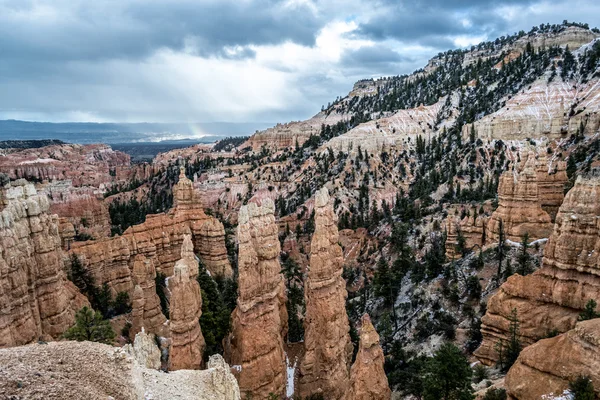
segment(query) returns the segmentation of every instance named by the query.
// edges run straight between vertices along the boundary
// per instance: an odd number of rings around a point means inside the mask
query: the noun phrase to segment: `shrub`
[[[488,390],[487,390],[484,397],[483,396],[483,400],[505,400],[507,399],[507,395],[505,389],[493,388]]]
[[[572,400],[595,400],[596,398],[593,384],[590,378],[585,376],[581,376],[569,383],[570,390],[574,396]]]

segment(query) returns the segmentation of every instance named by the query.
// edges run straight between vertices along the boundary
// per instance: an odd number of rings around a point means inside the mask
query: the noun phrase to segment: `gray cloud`
[[[308,117],[337,96],[346,94],[354,81],[361,78],[403,74],[423,66],[437,52],[456,47],[457,37],[471,42],[480,38],[490,39],[543,23],[559,23],[564,19],[587,22],[592,26],[600,25],[600,6],[591,0],[447,0],[374,0],[367,3],[360,0],[57,0],[48,3],[34,0],[0,0],[0,119],[11,117],[53,120],[75,118],[123,121],[283,121]],[[356,29],[340,34],[331,33],[335,24],[356,24]]]

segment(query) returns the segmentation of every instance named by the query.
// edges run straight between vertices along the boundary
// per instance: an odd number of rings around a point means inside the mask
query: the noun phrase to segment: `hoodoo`
[[[251,203],[240,208],[238,230],[239,252],[239,293],[236,307],[232,316],[232,331],[227,343],[226,356],[230,365],[239,366],[237,375],[242,397],[249,395],[256,399],[266,399],[271,394],[278,396],[283,395],[286,385],[286,371],[284,347],[284,338],[287,333],[287,312],[285,306],[285,288],[279,260],[280,246],[277,226],[274,215],[275,206],[272,200],[264,199],[261,205]]]
[[[349,384],[349,364],[352,353],[352,346],[349,335],[349,323],[345,307],[347,295],[346,284],[342,277],[343,265],[342,249],[338,243],[339,239],[336,216],[332,206],[327,188],[323,188],[317,192],[315,200],[315,229],[311,243],[310,267],[305,284],[306,315],[304,320],[305,336],[305,353],[300,365],[299,376],[299,394],[304,397],[320,393],[327,399],[342,399]]]
[[[202,298],[199,284],[196,279],[198,268],[198,263],[189,252],[191,245],[190,235],[185,235],[182,250],[181,259],[175,264],[173,276],[168,279],[168,287],[171,293],[170,302],[170,333],[169,370],[190,369],[200,369],[205,343],[199,323],[199,319],[202,313]]]

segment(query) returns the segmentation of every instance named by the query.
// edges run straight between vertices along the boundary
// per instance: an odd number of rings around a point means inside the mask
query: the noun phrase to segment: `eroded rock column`
[[[387,378],[384,369],[384,355],[379,340],[379,336],[372,323],[368,314],[364,314],[361,320],[359,349],[354,363],[350,372],[350,389],[345,400],[389,400],[391,397],[391,392]]]
[[[327,399],[342,399],[347,390],[349,383],[349,362],[351,358],[352,350],[349,334],[349,324],[345,306],[347,294],[345,282],[342,277],[343,261],[342,249],[338,243],[339,238],[337,226],[337,219],[332,207],[327,189],[323,188],[317,192],[315,200],[315,230],[311,244],[310,267],[305,284],[306,313],[304,321],[305,335],[305,354],[300,365],[299,374],[299,393],[303,398],[315,394],[321,394]]]
[[[284,338],[287,333],[287,312],[285,306],[285,288],[279,260],[280,248],[278,237],[278,229],[274,215],[274,202],[266,198],[260,206],[253,203],[241,207],[238,218],[239,262],[239,293],[236,307],[232,315],[232,331],[226,345],[226,357],[231,365],[238,370],[237,376],[242,397],[249,395],[254,399],[267,399],[270,393],[279,396],[283,395],[286,387],[286,369],[284,347]]]
[[[199,271],[197,261],[188,254],[191,243],[190,235],[185,235],[182,250],[182,259],[175,264],[174,273],[168,280],[168,287],[171,294],[170,299],[170,328],[171,342],[169,352],[169,370],[190,369],[200,369],[205,342],[198,322],[201,315],[202,300],[200,287],[195,277]]]

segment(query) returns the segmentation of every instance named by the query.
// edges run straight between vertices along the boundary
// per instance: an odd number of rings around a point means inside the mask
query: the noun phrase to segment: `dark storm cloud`
[[[290,41],[309,46],[314,44],[315,36],[326,21],[319,18],[306,6],[287,6],[285,2],[273,0],[237,1],[223,0],[208,1],[174,0],[142,1],[138,0],[100,1],[63,0],[51,2],[45,7],[40,2],[24,0],[0,1],[0,48],[3,58],[16,58],[28,60],[97,60],[119,58],[133,59],[146,57],[162,47],[177,51],[186,49],[203,56],[223,55],[223,47],[274,44]],[[238,56],[253,56],[252,51],[246,50]]]
[[[360,36],[376,40],[393,39],[436,48],[454,48],[452,38],[459,36],[493,35],[500,32],[507,33],[508,23],[502,16],[494,12],[503,6],[528,6],[536,1],[505,0],[496,1],[492,0],[472,1],[442,1],[438,0],[430,1],[396,1],[389,0],[380,2],[381,12],[370,20],[360,24],[356,34]]]
[[[564,20],[587,22],[592,26],[600,24],[600,5],[590,0],[271,0],[0,0],[0,118],[66,119],[91,117],[100,120],[170,121],[223,119],[281,121],[306,118],[337,96],[347,93],[354,81],[363,78],[409,73],[425,65],[437,52],[523,30],[542,23],[559,23]]]

